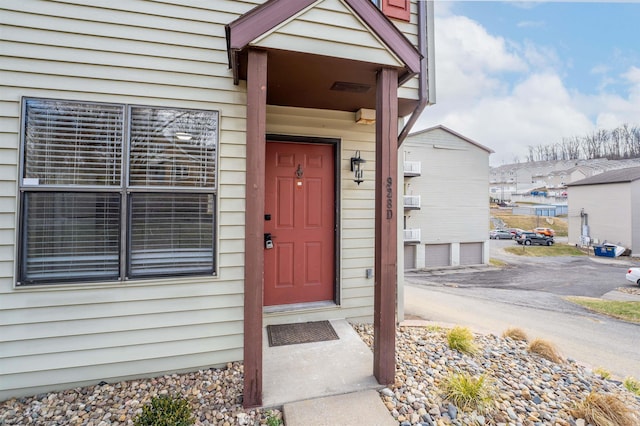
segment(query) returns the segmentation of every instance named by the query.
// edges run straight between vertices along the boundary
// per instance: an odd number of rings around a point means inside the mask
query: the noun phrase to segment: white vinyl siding
[[[633,248],[633,232],[640,234],[640,230],[633,228],[635,219],[640,213],[632,207],[638,203],[633,199],[632,184],[638,185],[638,181],[621,183],[571,186],[568,187],[568,206],[569,244],[579,244],[581,232],[580,227],[582,222],[580,214],[582,210],[587,216],[590,237],[592,244],[607,242],[621,245],[628,248]],[[640,247],[635,247],[634,256],[639,251]]]
[[[164,1],[63,0],[59,1],[21,0],[0,4],[0,27],[4,59],[0,64],[0,236],[0,300],[0,399],[109,380],[207,368],[243,358],[243,331],[246,104],[245,82],[235,85],[228,64],[224,26],[264,1],[260,0]],[[18,157],[20,143],[20,98],[29,97],[220,111],[216,224],[216,275],[117,282],[98,282],[15,288]],[[295,120],[276,108],[270,110],[268,132],[341,138],[340,186],[341,206],[340,307],[306,312],[302,317],[370,319],[373,311],[373,278],[365,278],[366,270],[374,265],[374,128],[354,125],[353,114],[297,110]],[[350,158],[357,149],[367,161],[364,183],[357,187],[348,171]],[[412,23],[395,23],[416,43],[415,2],[412,6]],[[402,97],[417,98],[414,81],[400,90]],[[295,319],[293,314],[285,316],[290,322]]]
[[[398,66],[402,63],[388,49],[361,21],[357,19],[343,2],[339,0],[324,0],[318,6],[299,14],[296,18],[281,26],[267,36],[252,43],[257,46],[271,48],[280,48],[285,45],[290,50],[328,56],[332,56],[394,66]],[[308,41],[309,37],[314,37],[313,44]]]
[[[631,200],[631,247],[633,256],[637,256],[640,252],[640,179],[635,181],[631,182],[630,194]]]
[[[407,228],[422,228],[421,238],[423,243],[434,244],[445,242],[480,242],[488,240],[489,212],[488,196],[489,192],[489,152],[442,129],[437,128],[427,132],[410,135],[402,145],[405,161],[421,161],[421,176],[404,178],[406,195],[421,195],[421,209],[404,212],[407,217]]]
[[[72,387],[79,383],[92,383],[109,378],[160,374],[164,372],[195,369],[242,359],[243,330],[245,102],[243,86],[235,86],[227,61],[224,25],[254,7],[259,1],[183,2],[179,4],[150,1],[119,2],[94,0],[91,7],[84,2],[19,1],[0,6],[13,9],[0,12],[5,59],[0,66],[0,151],[0,233],[12,236],[0,241],[0,297],[3,301],[0,318],[0,400],[8,396]],[[220,111],[219,195],[217,218],[217,278],[210,275],[175,279],[131,280],[124,283],[104,282],[15,289],[15,254],[17,166],[20,137],[20,100],[22,96]]]

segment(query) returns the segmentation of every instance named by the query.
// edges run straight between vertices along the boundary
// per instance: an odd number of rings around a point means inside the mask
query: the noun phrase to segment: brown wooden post
[[[397,214],[398,210],[397,179],[398,132],[397,71],[392,69],[382,69],[379,73],[377,79],[376,122],[376,149],[375,228],[375,281],[374,304],[374,374],[379,384],[393,384],[395,377],[395,342],[396,320],[397,252]]]
[[[247,83],[246,142],[246,196],[245,219],[244,328],[244,391],[243,402],[244,408],[262,406],[262,324],[264,265],[264,220],[265,183],[266,118],[267,72],[267,52],[258,50],[248,50]]]

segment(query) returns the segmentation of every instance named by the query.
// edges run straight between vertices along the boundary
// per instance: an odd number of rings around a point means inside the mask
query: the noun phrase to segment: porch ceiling
[[[376,72],[384,65],[284,50],[269,49],[267,65],[267,104],[274,105],[336,110],[354,112],[361,108],[376,109]],[[409,115],[416,106],[417,100],[409,99],[398,99],[399,116]],[[246,50],[239,53],[238,60],[238,76],[240,80],[246,80],[247,56]],[[402,73],[405,69],[399,68],[397,72]]]

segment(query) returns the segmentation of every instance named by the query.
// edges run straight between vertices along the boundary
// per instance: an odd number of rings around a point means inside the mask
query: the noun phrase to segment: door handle
[[[271,233],[265,233],[264,236],[264,241],[265,249],[272,249],[273,247],[273,242]]]

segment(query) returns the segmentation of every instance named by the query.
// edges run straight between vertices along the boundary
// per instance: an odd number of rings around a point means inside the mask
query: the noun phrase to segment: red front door
[[[265,235],[271,234],[273,248],[265,248],[264,306],[334,300],[335,262],[335,222],[334,145],[268,142],[266,148],[265,219]]]

